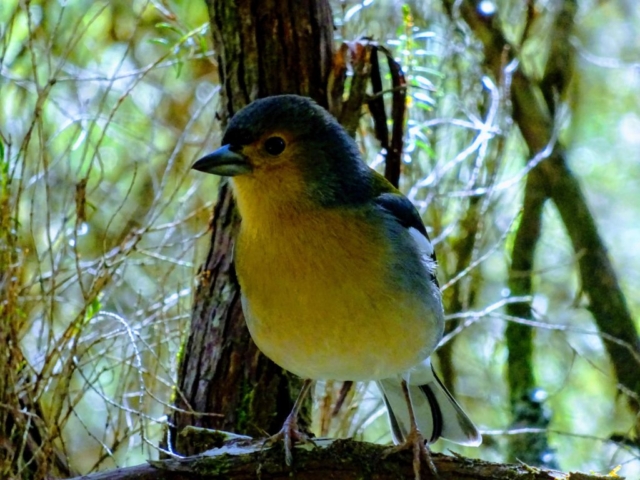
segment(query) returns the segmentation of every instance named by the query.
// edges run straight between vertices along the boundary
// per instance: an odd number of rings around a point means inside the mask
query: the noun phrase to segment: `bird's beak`
[[[229,145],[225,145],[195,162],[191,168],[203,172],[223,176],[234,176],[248,173],[253,170],[247,158],[241,153],[232,150]]]

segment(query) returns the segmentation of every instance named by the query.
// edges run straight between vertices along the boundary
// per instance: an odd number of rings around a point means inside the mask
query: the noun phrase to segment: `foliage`
[[[157,442],[175,378],[175,356],[189,312],[189,298],[198,256],[194,247],[207,228],[214,186],[189,175],[189,165],[213,134],[216,88],[210,49],[206,48],[206,18],[204,8],[169,11],[157,3],[82,2],[25,4],[3,1],[2,94],[2,132],[8,154],[3,182],[11,192],[11,217],[18,226],[12,252],[21,271],[14,315],[2,318],[18,331],[32,383],[22,385],[20,393],[42,401],[51,439],[69,455],[72,465],[82,471],[144,459]]]
[[[178,349],[189,318],[193,283],[207,243],[207,228],[216,188],[216,180],[189,173],[191,162],[218,142],[216,66],[210,44],[205,4],[175,1],[21,2],[6,0],[0,7],[0,137],[0,268],[3,353],[0,378],[0,418],[19,409],[21,399],[30,398],[42,405],[43,441],[64,451],[72,466],[82,472],[135,463],[156,455],[174,390]],[[438,2],[367,1],[335,3],[336,42],[367,35],[389,46],[403,66],[409,83],[409,111],[401,187],[421,210],[436,245],[443,289],[451,319],[452,366],[441,366],[454,374],[455,393],[486,434],[482,449],[459,449],[448,444],[437,447],[497,461],[504,460],[511,418],[504,372],[506,357],[504,304],[514,300],[507,288],[507,270],[526,177],[537,152],[528,153],[511,121],[507,82],[496,84],[482,72],[483,50],[462,22],[452,23]],[[635,179],[640,178],[638,68],[632,63],[640,48],[634,32],[640,25],[640,16],[630,3],[580,1],[574,40],[579,54],[569,94],[557,115],[559,140],[565,145],[605,237],[634,314],[638,318],[640,282],[636,235],[640,222]],[[576,259],[553,207],[547,205],[535,273],[535,379],[548,396],[545,405],[551,415],[550,440],[562,468],[604,471],[622,463],[621,475],[639,475],[638,451],[607,440],[613,434],[627,435],[636,422],[620,395],[601,341],[581,298],[576,276]],[[332,410],[342,385],[327,383],[317,389],[318,432],[389,441],[388,429],[377,393],[364,384],[346,392],[345,407],[335,420]],[[549,33],[558,2],[540,0],[528,12],[524,2],[479,2],[497,8],[503,29],[521,49],[522,68],[539,79],[549,48]],[[369,119],[364,116],[357,138],[369,163],[380,166],[381,159]],[[0,472],[26,469],[4,454],[0,443]],[[18,423],[11,439],[20,451],[22,424]]]

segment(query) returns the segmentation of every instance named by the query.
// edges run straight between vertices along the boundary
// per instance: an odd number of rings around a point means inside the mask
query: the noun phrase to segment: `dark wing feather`
[[[382,207],[394,216],[403,227],[408,228],[414,228],[424,235],[428,240],[429,238],[426,229],[418,212],[410,200],[400,193],[389,192],[391,193],[383,193],[375,198],[374,202]]]
[[[410,200],[399,192],[395,191],[388,191],[378,195],[373,201],[394,217],[398,223],[407,229],[414,229],[424,236],[430,246],[430,240],[423,222],[417,210]],[[430,251],[423,250],[423,254],[427,256],[434,266],[436,262],[435,251],[431,245]],[[431,279],[438,286],[438,282],[435,273],[431,273]]]

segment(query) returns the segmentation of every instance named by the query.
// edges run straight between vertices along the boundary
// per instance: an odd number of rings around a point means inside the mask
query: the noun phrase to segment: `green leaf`
[[[102,308],[101,302],[100,302],[99,298],[100,294],[93,299],[93,300],[87,307],[85,314],[85,323],[91,320]]]
[[[164,22],[160,22],[155,25],[157,29],[163,29],[172,31],[178,33],[178,34],[183,35],[184,32],[177,27],[175,25]]]
[[[156,44],[165,45],[165,46],[169,44],[168,40],[163,38],[155,38],[147,40],[149,43]]]
[[[431,146],[427,143],[421,140],[417,139],[416,139],[415,143],[416,145],[420,150],[425,152],[431,158],[435,158],[435,152]]]

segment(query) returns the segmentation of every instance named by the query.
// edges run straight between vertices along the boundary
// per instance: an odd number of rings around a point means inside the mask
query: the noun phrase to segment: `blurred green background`
[[[12,274],[13,293],[4,295],[3,321],[17,332],[31,381],[19,387],[43,404],[44,415],[74,468],[82,472],[138,463],[156,456],[174,389],[178,350],[187,331],[196,272],[208,249],[208,226],[218,186],[216,179],[189,171],[194,159],[219,145],[217,69],[204,1],[1,1],[0,11],[0,119],[3,268]],[[505,462],[511,424],[505,373],[505,317],[501,305],[511,297],[506,282],[514,228],[517,223],[529,155],[511,118],[505,88],[482,75],[482,48],[462,23],[451,23],[438,1],[365,0],[333,2],[337,44],[367,36],[387,45],[403,67],[409,83],[406,149],[401,187],[420,208],[436,247],[445,294],[455,273],[455,244],[472,197],[479,199],[482,220],[473,254],[474,268],[455,281],[478,294],[465,297],[466,325],[454,342],[456,396],[486,435],[483,447],[469,450],[441,442],[434,449]],[[579,0],[572,41],[575,49],[570,90],[557,114],[558,135],[582,184],[640,330],[640,41],[640,9],[635,1]],[[627,478],[640,478],[640,450],[607,441],[612,434],[628,435],[637,421],[619,392],[602,342],[581,297],[575,256],[555,208],[546,205],[534,279],[536,375],[550,417],[549,440],[560,468],[606,473],[618,465]],[[385,415],[375,389],[364,384],[349,400],[348,408],[328,428],[329,435],[354,435],[372,441],[390,442]],[[551,20],[561,1],[532,1],[535,14],[520,54],[523,69],[535,78],[541,75],[549,48]],[[494,8],[504,32],[516,45],[524,30],[527,2],[480,2],[482,8]],[[380,166],[379,148],[366,115],[357,138],[369,163]],[[323,398],[339,386],[320,384],[317,389],[317,432],[324,421]]]

